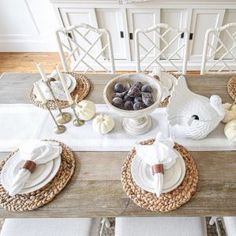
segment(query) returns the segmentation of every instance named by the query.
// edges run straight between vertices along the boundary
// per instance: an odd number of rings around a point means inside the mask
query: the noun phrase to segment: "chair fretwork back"
[[[86,24],[82,24],[70,27],[57,30],[56,34],[58,43],[61,60],[63,67],[66,72],[80,71],[85,73],[88,72],[93,72],[100,71],[114,73],[115,70],[112,45],[110,33],[105,29],[98,29]]]
[[[236,72],[236,23],[231,23],[218,28],[212,29],[208,29],[205,35],[205,38],[203,52],[201,68],[201,74],[215,74],[228,73],[232,73]]]
[[[158,67],[163,71],[171,71],[183,74],[187,73],[186,72],[187,61],[188,39],[188,34],[187,30],[175,29],[166,24],[158,24],[154,26],[145,30],[136,29],[135,36],[135,46],[137,66],[137,71],[151,71],[153,68]],[[144,46],[144,41],[147,43]],[[140,54],[142,50],[142,55]]]

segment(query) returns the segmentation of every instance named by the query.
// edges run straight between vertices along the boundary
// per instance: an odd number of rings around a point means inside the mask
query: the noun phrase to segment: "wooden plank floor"
[[[0,52],[0,73],[7,72],[38,72],[36,67],[35,64],[37,63],[41,63],[44,67],[46,72],[49,73],[55,68],[55,65],[60,64],[60,59],[59,54],[55,52],[43,53],[20,53],[4,52]],[[200,71],[191,71],[186,74],[190,75],[198,75]],[[119,71],[121,73],[126,71]]]
[[[7,72],[37,72],[37,69],[35,65],[37,63],[41,63],[44,67],[46,72],[50,72],[54,69],[56,64],[60,64],[60,60],[59,55],[58,53],[0,53],[0,73]]]

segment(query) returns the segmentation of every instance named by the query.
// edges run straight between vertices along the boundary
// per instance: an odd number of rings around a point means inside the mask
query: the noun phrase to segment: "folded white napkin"
[[[56,80],[50,82],[51,86],[52,89],[56,98],[63,101],[67,101],[67,99],[64,90],[60,81]],[[40,80],[36,82],[40,88],[44,95],[47,100],[53,100],[53,97],[48,87],[44,81]],[[33,92],[36,96],[36,100],[39,101],[40,101],[40,97],[36,89],[33,89]],[[66,78],[66,82],[69,88],[69,86],[70,80],[65,77]],[[58,78],[56,77],[55,77],[56,79]]]
[[[137,155],[146,163],[152,167],[156,165],[161,164],[163,165],[164,169],[168,169],[174,165],[178,156],[173,147],[174,147],[174,143],[172,139],[168,137],[165,137],[162,133],[158,133],[155,142],[151,145],[145,145],[137,144],[135,147]],[[163,185],[163,173],[154,173],[155,183],[155,192],[157,196],[158,197],[159,197],[162,191]]]
[[[19,151],[19,155],[22,160],[29,161],[27,160],[32,161],[36,164],[37,169],[37,165],[44,164],[60,156],[62,149],[58,142],[40,141],[30,141],[32,142],[27,142],[20,146]],[[26,183],[30,177],[31,173],[28,169],[23,168],[22,167],[14,178],[12,183],[10,187],[11,188],[6,190],[8,191],[10,196],[13,196],[19,193],[24,187]]]

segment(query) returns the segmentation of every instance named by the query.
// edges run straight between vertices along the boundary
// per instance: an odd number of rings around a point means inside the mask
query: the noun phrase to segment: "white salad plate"
[[[51,181],[55,176],[59,169],[61,162],[61,158],[59,155],[58,157],[51,161],[45,164],[39,165],[37,166],[35,170],[31,175],[24,188],[20,193],[22,194],[32,192],[37,190],[41,188]],[[24,162],[19,156],[19,152],[16,152],[5,164],[3,167],[1,174],[1,182],[2,186],[6,189],[9,189],[14,177],[22,167],[24,163]]]
[[[53,160],[53,167],[51,172],[46,179],[41,182],[37,185],[33,187],[27,188],[25,188],[19,193],[24,194],[29,193],[37,190],[40,189],[50,182],[56,175],[60,167],[61,163],[61,156],[59,156],[59,157]]]
[[[51,87],[53,91],[56,98],[60,100],[66,100],[65,92],[61,83],[57,78],[55,75],[53,78],[57,79],[51,83]],[[71,75],[67,74],[64,76],[66,83],[69,93],[73,92],[76,87],[77,83],[75,78]],[[48,88],[43,82],[43,80],[39,80],[39,85],[42,91],[44,91],[45,95],[47,99],[53,99],[53,98]],[[37,91],[38,90],[33,89],[33,92],[38,100],[40,101],[40,97]]]
[[[74,91],[75,88],[77,83],[75,78],[72,75],[68,74],[64,74],[64,76],[66,83],[68,89],[70,93]],[[58,77],[56,75],[54,78],[58,81],[54,81],[54,83],[58,83],[57,86],[59,89],[63,91],[63,88],[61,83]]]
[[[132,161],[131,166],[131,173],[135,183],[141,188],[149,192],[155,193],[155,189],[154,187],[156,183],[155,182],[154,175],[153,177],[151,166],[146,163],[137,155],[136,155]],[[176,154],[177,152],[179,156],[176,161],[176,162],[171,168],[167,169],[164,170],[163,183],[163,188],[162,193],[166,193],[171,191],[178,187],[182,182],[184,178],[186,170],[185,163],[181,155],[176,151]]]
[[[69,81],[67,83],[68,89],[70,93],[73,92],[77,84],[76,80],[72,75],[68,74],[64,74],[64,79],[65,77],[66,81]]]

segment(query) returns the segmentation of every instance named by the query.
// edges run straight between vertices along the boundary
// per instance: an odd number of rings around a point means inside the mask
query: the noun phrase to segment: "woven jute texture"
[[[146,209],[151,211],[162,212],[168,212],[174,210],[178,208],[189,201],[195,193],[197,189],[198,177],[198,173],[196,165],[192,157],[188,151],[182,146],[178,144],[175,144],[174,148],[180,153],[183,158],[185,162],[186,168],[186,173],[183,181],[177,188],[170,192],[161,194],[161,195],[158,199],[154,193],[147,192],[136,185],[132,178],[131,170],[131,166],[132,160],[135,156],[136,152],[134,148],[130,151],[128,155],[123,164],[122,169],[121,180],[124,190],[130,199],[139,206]],[[155,139],[150,139],[140,143],[144,145],[149,145],[153,143]]]
[[[82,100],[88,95],[91,86],[89,81],[87,77],[81,74],[75,73],[67,73],[70,74],[76,79],[77,84],[74,90],[71,94],[73,101],[77,95],[77,101],[81,101]],[[69,105],[67,101],[57,100],[56,102],[53,100],[49,100],[48,103],[48,105],[52,110],[57,109],[57,103],[59,107],[60,108],[62,109],[68,107]],[[36,101],[36,97],[33,92],[33,87],[30,94],[30,99],[32,103],[38,107],[46,109],[46,106],[40,102],[38,101]]]
[[[47,185],[40,189],[36,191],[26,194],[18,194],[13,197],[9,196],[5,189],[0,184],[0,206],[4,208],[9,211],[18,212],[30,211],[36,209],[45,205],[53,200],[63,189],[67,184],[71,178],[74,172],[75,168],[75,161],[73,153],[65,144],[59,142],[62,147],[61,161],[61,165],[55,177]],[[1,162],[0,167],[0,173],[5,163],[15,152],[12,152],[5,161]]]
[[[229,94],[233,100],[236,100],[236,76],[234,76],[230,78],[227,84],[227,89]]]

